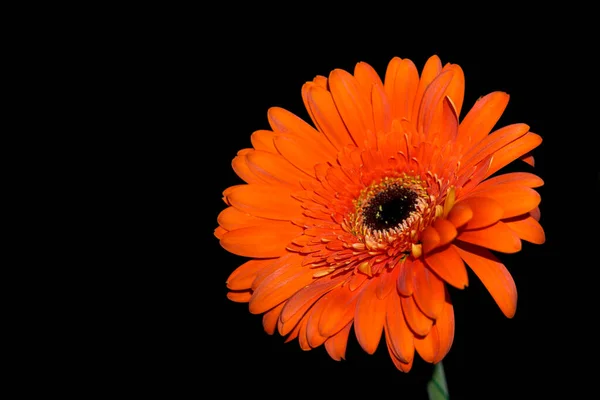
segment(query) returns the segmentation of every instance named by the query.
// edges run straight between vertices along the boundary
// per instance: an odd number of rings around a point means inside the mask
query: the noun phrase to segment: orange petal
[[[345,359],[345,355],[349,334],[350,330],[352,326],[352,322],[349,322],[344,328],[334,335],[329,338],[325,341],[325,346],[326,350],[332,359],[339,361]]]
[[[298,314],[304,314],[308,308],[324,295],[342,283],[345,278],[344,276],[334,277],[327,276],[317,280],[310,285],[301,289],[288,300],[281,314],[281,319],[282,323],[286,323],[291,319]]]
[[[232,167],[234,171],[244,182],[249,183],[265,183],[266,181],[260,177],[253,172],[248,164],[246,155],[237,155],[232,161]]]
[[[335,155],[323,152],[321,145],[301,137],[289,135],[284,136],[280,136],[275,137],[274,141],[278,151],[290,163],[310,176],[315,177],[315,165],[324,162],[335,162]]]
[[[444,306],[434,326],[437,330],[439,341],[439,350],[433,361],[435,363],[441,361],[446,356],[450,349],[453,342],[455,329],[454,312],[450,297],[447,289],[446,288]]]
[[[412,296],[408,297],[401,297],[401,303],[403,311],[407,324],[412,331],[417,335],[424,336],[428,334],[432,326],[433,321],[424,314],[417,306]]]
[[[468,194],[475,188],[484,180],[490,165],[493,157],[489,155],[489,157],[485,159],[472,168],[471,170],[459,172],[461,180],[465,178],[468,178],[464,184],[458,190],[457,194],[457,198],[464,198]]]
[[[324,313],[319,321],[319,332],[322,336],[329,337],[337,333],[346,325],[353,320],[355,309],[360,291],[350,291],[346,285],[327,294],[327,304]]]
[[[299,236],[303,229],[290,223],[281,223],[276,230],[271,225],[267,226],[255,226],[229,231],[221,238],[220,243],[223,248],[232,253],[242,256],[256,258],[266,258],[279,257],[287,252],[286,247],[294,237]]]
[[[247,162],[250,169],[255,175],[267,183],[276,185],[281,184],[301,189],[300,181],[311,178],[311,177],[294,166],[281,155],[260,151],[254,151],[246,155]]]
[[[427,268],[425,266],[421,260],[415,260],[414,285],[414,297],[415,301],[424,314],[433,319],[437,318],[441,311],[444,303],[445,295],[445,286],[443,281]]]
[[[227,197],[231,205],[241,211],[257,217],[289,221],[301,218],[303,214],[303,210],[299,201],[292,197],[292,192],[289,188],[278,186],[260,184],[238,185]]]
[[[313,275],[316,269],[310,269],[299,265],[287,268],[279,273],[274,273],[264,279],[262,283],[255,290],[250,301],[249,310],[252,314],[258,314],[263,313],[293,296],[298,291],[305,286],[311,284],[314,280]]]
[[[219,214],[217,218],[218,223],[227,231],[254,226],[271,226],[275,229],[283,225],[287,225],[287,222],[272,220],[256,217],[241,211],[234,207],[228,207]],[[232,191],[227,192],[231,193]]]
[[[453,71],[453,78],[451,83],[446,92],[447,95],[451,100],[453,104],[456,111],[456,115],[459,116],[462,109],[463,102],[464,98],[465,86],[465,78],[464,73],[462,69],[459,65],[455,64],[447,64],[442,71],[450,70]]]
[[[496,222],[498,223],[485,228],[460,232],[457,238],[460,241],[473,244],[504,253],[515,253],[521,250],[521,241],[516,233],[511,230],[508,226],[501,221]]]
[[[215,227],[214,233],[215,237],[220,240],[225,233],[228,231],[220,226],[219,225],[216,229]]]
[[[362,147],[367,143],[374,143],[374,136],[372,136],[375,132],[372,115],[372,110],[369,99],[365,99],[359,89],[357,80],[345,70],[337,69],[331,72],[329,76],[329,85],[332,96],[336,106],[348,130],[358,147]],[[370,131],[371,135],[367,132]]]
[[[413,360],[414,353],[413,334],[410,330],[405,319],[402,309],[400,298],[397,293],[393,293],[387,298],[386,318],[384,327],[386,336],[386,341],[393,351],[397,358],[399,358],[402,362],[407,363]]]
[[[413,293],[413,272],[412,270],[413,266],[413,262],[408,259],[399,264],[396,268],[400,268],[397,281],[397,288],[398,292],[404,296],[411,296]]]
[[[355,66],[354,73],[355,78],[363,94],[363,97],[368,98],[370,97],[373,86],[376,85],[383,87],[383,83],[380,78],[376,71],[368,64],[364,62],[360,62]]]
[[[442,111],[441,126],[439,126],[440,133],[440,139],[441,143],[450,142],[455,142],[458,132],[458,114],[448,95],[446,95],[443,101]]]
[[[475,196],[466,198],[459,203],[465,205],[472,210],[472,217],[464,227],[464,229],[477,229],[492,225],[502,218],[504,211],[501,205],[492,198],[484,197]]]
[[[252,295],[252,291],[246,290],[248,291],[231,291],[227,293],[227,298],[232,301],[240,303],[248,303]]]
[[[533,155],[530,153],[528,153],[523,156],[519,159],[530,165],[533,167],[535,166],[535,161]]]
[[[305,316],[301,321],[299,325],[298,340],[299,345],[302,350],[307,351],[311,350],[310,344],[308,342],[307,332],[306,328],[308,320]]]
[[[498,121],[506,108],[509,100],[509,94],[502,92],[493,92],[479,99],[467,114],[459,126],[457,141],[470,147],[476,144],[485,138],[491,131],[494,126]]]
[[[250,289],[253,282],[259,272],[273,263],[276,259],[254,259],[248,261],[237,268],[227,279],[226,284],[229,289],[234,290],[243,290]]]
[[[337,152],[335,147],[331,144],[323,134],[315,129],[300,118],[294,114],[280,107],[273,107],[268,110],[268,119],[271,126],[274,131],[279,134],[288,134],[290,133],[304,140],[310,141],[318,145],[317,147],[321,152],[334,158]]]
[[[417,119],[417,130],[421,133],[425,133],[427,137],[433,137],[432,135],[440,132],[440,125],[435,122],[441,122],[442,112],[442,102],[445,97],[447,87],[448,87],[453,77],[453,71],[447,71],[438,75],[427,87],[419,107],[419,111]]]
[[[316,348],[325,342],[328,337],[321,336],[318,328],[318,324],[320,320],[325,309],[326,303],[322,301],[318,301],[309,309],[305,317],[308,318],[306,328],[306,332],[308,343],[312,348]]]
[[[267,312],[263,315],[263,319],[262,321],[265,332],[270,335],[273,335],[275,331],[277,325],[278,319],[282,309],[283,309],[284,303],[282,303]]]
[[[414,343],[415,349],[424,361],[431,363],[435,360],[440,348],[440,343],[438,330],[436,326],[434,325],[428,335],[421,337],[415,336]]]
[[[418,119],[419,109],[422,102],[423,96],[427,88],[442,71],[442,66],[441,61],[437,55],[432,55],[427,61],[424,66],[419,82],[416,93],[414,102],[412,115],[410,120],[416,123],[417,119]]]
[[[529,131],[527,134],[514,141],[500,149],[494,154],[493,160],[486,174],[486,177],[490,176],[502,168],[523,155],[529,152],[540,145],[543,139],[538,135]]]
[[[539,221],[541,217],[541,213],[539,207],[536,207],[536,208],[530,211],[529,214],[537,221]]]
[[[381,85],[374,85],[371,96],[373,111],[373,116],[375,128],[375,132],[381,132],[386,133],[391,130],[391,123],[392,119],[391,108],[389,101]]]
[[[371,280],[362,291],[357,302],[354,319],[354,328],[359,343],[364,350],[369,354],[373,354],[377,349],[382,333],[383,327],[385,320],[386,302],[377,298],[376,293],[377,280]]]
[[[440,239],[439,246],[443,246],[453,241],[457,234],[456,226],[446,219],[438,218],[433,222],[432,226],[437,232]]]
[[[465,171],[474,166],[486,158],[496,153],[496,152],[512,142],[525,135],[529,130],[529,126],[525,124],[513,124],[501,128],[493,132],[478,143],[473,143],[473,147],[470,148],[463,157],[461,163],[460,171]]]
[[[380,274],[378,278],[378,281],[376,290],[376,294],[379,299],[385,299],[395,288],[396,284],[396,280],[397,270],[395,269],[391,272],[387,270]]]
[[[302,94],[305,106],[315,125],[329,140],[336,149],[341,150],[347,145],[354,143],[337,109],[330,92],[324,88],[311,83],[306,83],[302,89]]]
[[[396,356],[393,351],[388,340],[387,345],[388,351],[393,362],[397,369],[401,371],[406,373],[410,371],[412,367],[413,363],[412,359],[409,363],[405,363]]]
[[[517,300],[517,290],[513,279],[511,275],[502,263],[489,251],[476,246],[465,244],[458,244],[457,249],[460,255],[479,278],[490,293],[506,317],[512,318],[516,312]]]
[[[503,184],[510,184],[532,188],[543,186],[544,182],[540,177],[531,173],[523,172],[513,172],[496,176],[488,179],[480,183],[477,188],[473,189],[473,193],[498,185]]]
[[[447,218],[457,229],[461,227],[471,220],[473,216],[473,212],[470,207],[465,204],[458,203],[453,207],[449,213]]]
[[[425,255],[425,264],[442,279],[451,285],[459,289],[462,289],[468,285],[468,278],[466,269],[462,260],[454,248],[450,245],[439,249],[431,253]]]
[[[302,323],[298,323],[292,330],[287,337],[284,342],[285,343],[287,343],[297,338],[298,338],[300,332],[301,324]],[[279,323],[278,321],[278,325],[279,327]]]
[[[523,240],[536,244],[543,244],[545,241],[545,234],[543,229],[537,220],[529,214],[525,214],[524,216],[520,216],[502,221]]]
[[[439,234],[432,226],[428,226],[422,231],[421,236],[421,242],[423,246],[423,253],[427,253],[438,247],[441,239]]]
[[[274,132],[266,130],[259,130],[254,132],[251,136],[251,142],[255,150],[258,150],[272,153],[277,154],[277,151],[274,145],[273,140],[275,136]]]
[[[502,218],[509,218],[527,213],[537,207],[541,201],[541,197],[538,192],[528,187],[509,184],[502,184],[477,191],[477,196],[489,198],[498,203],[503,210]]]
[[[277,272],[281,274],[282,268],[296,267],[297,265],[301,265],[304,258],[304,256],[298,253],[292,252],[287,252],[286,254],[280,257],[275,259],[271,259],[272,263],[268,264],[262,269],[257,273],[256,277],[252,283],[251,289],[254,290],[262,283],[262,281],[272,274]]]
[[[384,89],[389,100],[392,114],[392,118],[399,121],[403,119],[411,120],[413,111],[413,106],[418,108],[419,103],[414,106],[417,91],[419,84],[419,74],[417,68],[411,60],[394,57],[388,65],[386,72],[384,84]]]

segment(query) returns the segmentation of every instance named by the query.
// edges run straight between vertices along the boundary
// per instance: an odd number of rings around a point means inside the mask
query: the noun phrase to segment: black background
[[[576,323],[575,308],[569,304],[578,288],[571,283],[575,263],[574,236],[582,221],[571,217],[571,192],[564,188],[573,172],[582,172],[572,164],[575,129],[568,114],[574,106],[569,94],[578,78],[576,63],[578,52],[567,45],[562,46],[546,31],[527,30],[520,38],[481,38],[482,26],[460,34],[442,31],[424,38],[407,30],[375,32],[370,25],[368,37],[359,25],[334,33],[317,31],[318,22],[311,19],[294,26],[249,24],[230,37],[220,36],[218,43],[205,38],[197,79],[198,128],[202,148],[197,149],[202,164],[196,186],[201,187],[202,224],[197,286],[202,298],[197,310],[191,306],[191,318],[198,333],[194,354],[184,357],[197,367],[203,389],[211,387],[231,397],[244,396],[269,398],[337,396],[392,396],[403,399],[427,399],[425,388],[433,367],[417,357],[411,373],[405,374],[395,369],[383,342],[372,357],[363,352],[351,331],[345,362],[332,361],[323,347],[303,352],[296,340],[286,344],[281,336],[264,334],[260,316],[250,315],[246,305],[226,300],[225,278],[245,259],[227,253],[212,234],[218,213],[225,207],[220,193],[229,186],[242,182],[231,169],[231,160],[239,149],[250,147],[250,134],[257,129],[269,129],[266,112],[270,106],[280,106],[308,120],[300,94],[301,85],[318,74],[326,75],[336,67],[352,72],[356,62],[367,61],[382,76],[391,57],[411,58],[420,71],[428,57],[436,53],[443,61],[459,64],[466,74],[466,91],[461,118],[479,97],[496,90],[508,92],[512,98],[497,127],[519,122],[526,123],[545,140],[535,151],[536,168],[516,160],[509,169],[537,173],[546,183],[541,189],[541,223],[548,239],[542,247],[524,242],[521,253],[499,256],[514,277],[519,295],[515,318],[505,318],[477,277],[470,273],[469,287],[464,291],[450,290],[455,309],[456,327],[453,347],[443,361],[451,399],[492,399],[518,395],[528,398],[551,394],[587,369],[586,365],[569,361],[587,339]],[[188,372],[184,381],[194,386],[194,374]],[[598,183],[595,171],[589,176]],[[598,189],[587,186],[588,193]]]

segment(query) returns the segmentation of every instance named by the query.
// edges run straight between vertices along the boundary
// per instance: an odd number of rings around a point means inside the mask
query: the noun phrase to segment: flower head
[[[512,276],[490,250],[511,254],[521,250],[521,240],[539,244],[545,242],[544,231],[538,223],[540,196],[533,188],[543,185],[542,179],[530,173],[518,172],[492,176],[518,157],[533,165],[530,153],[542,140],[524,124],[513,124],[491,132],[507,105],[509,96],[499,91],[480,98],[459,124],[464,92],[464,71],[456,64],[442,65],[437,55],[427,60],[421,75],[411,60],[395,58],[389,63],[383,81],[367,63],[358,63],[353,74],[337,69],[302,86],[302,97],[315,127],[282,108],[272,108],[267,112],[271,130],[258,130],[251,135],[253,148],[239,151],[232,163],[235,172],[246,182],[223,191],[228,207],[220,213],[215,233],[224,249],[250,259],[233,272],[227,282],[230,300],[249,303],[250,313],[263,314],[263,325],[269,335],[276,331],[292,340],[297,338],[302,348],[306,350],[323,345],[334,360],[344,359],[348,336],[352,326],[363,350],[374,353],[383,334],[391,357],[398,370],[410,371],[416,350],[425,361],[437,363],[449,352],[454,336],[454,314],[446,283],[460,289],[468,286],[467,264],[484,284],[504,314],[511,319],[516,310],[517,292]]]

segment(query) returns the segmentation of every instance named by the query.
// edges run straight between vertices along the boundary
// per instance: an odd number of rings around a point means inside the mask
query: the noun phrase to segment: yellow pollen
[[[422,245],[420,244],[414,244],[413,242],[412,246],[411,251],[414,258],[419,258],[422,254]]]
[[[353,249],[358,250],[363,250],[365,249],[365,245],[362,243],[353,243],[352,246]]]
[[[454,186],[453,186],[449,188],[444,204],[443,213],[443,218],[446,218],[453,207],[456,199],[455,197],[456,195]]]
[[[329,274],[334,271],[335,271],[335,268],[331,267],[330,268],[323,270],[317,272],[313,274],[313,278],[317,278],[325,276]]]
[[[438,218],[442,216],[443,214],[443,210],[444,210],[442,206],[440,205],[436,205],[435,208],[435,217]]]
[[[372,277],[372,273],[370,265],[368,261],[365,261],[358,265],[358,270],[366,274],[367,276]]]

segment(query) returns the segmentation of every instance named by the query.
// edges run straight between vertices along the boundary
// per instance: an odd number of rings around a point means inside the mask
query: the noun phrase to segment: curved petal
[[[466,269],[462,260],[456,251],[452,246],[447,246],[425,255],[425,264],[442,279],[451,285],[459,289],[462,289],[468,285],[468,278]]]
[[[458,244],[456,247],[460,255],[479,278],[490,293],[506,317],[512,318],[516,312],[517,300],[517,293],[516,286],[512,277],[506,268],[490,251],[477,246],[462,244]]]
[[[515,253],[521,250],[521,241],[516,233],[506,226],[502,221],[499,221],[491,226],[480,229],[465,231],[459,233],[457,240],[473,244],[504,253]]]
[[[537,207],[541,201],[541,197],[538,192],[528,187],[509,184],[500,184],[477,191],[477,196],[492,199],[501,207],[503,211],[502,218],[509,218],[521,215],[529,212]]]
[[[467,197],[458,204],[466,205],[472,212],[472,217],[463,228],[466,229],[477,229],[492,225],[498,221],[503,217],[504,211],[501,205],[493,198],[477,196]]]
[[[252,283],[260,271],[272,264],[277,259],[253,259],[246,262],[233,271],[227,279],[226,284],[230,290],[246,290],[251,288]]]
[[[401,303],[404,316],[410,329],[417,335],[424,336],[428,334],[433,324],[433,320],[429,318],[419,309],[414,300],[413,296],[408,297],[401,297]]]
[[[502,221],[523,240],[536,244],[541,244],[545,243],[545,232],[537,220],[532,216],[528,214],[525,215]]]
[[[447,90],[447,95],[450,99],[455,108],[457,117],[459,116],[462,109],[463,102],[464,98],[465,86],[465,78],[464,73],[462,69],[459,65],[455,64],[447,64],[442,71],[450,70],[453,71],[453,78],[451,83]]]
[[[255,150],[265,151],[277,154],[277,151],[274,145],[273,141],[275,134],[274,132],[266,130],[259,130],[254,132],[251,136],[251,142]]]
[[[445,286],[443,281],[427,268],[425,266],[421,260],[415,260],[416,266],[414,276],[414,299],[421,310],[431,319],[436,319],[440,313],[444,304],[445,294]]]
[[[538,135],[529,131],[528,133],[495,152],[492,162],[485,176],[487,178],[502,168],[540,145],[543,139]]]
[[[397,357],[404,363],[408,363],[413,360],[414,352],[413,333],[409,328],[405,319],[402,309],[400,297],[397,293],[392,293],[387,299],[385,327],[386,340]]]
[[[359,147],[363,147],[368,143],[374,144],[375,140],[374,136],[375,130],[372,115],[372,108],[370,104],[370,98],[366,99],[363,97],[355,78],[345,70],[337,69],[331,72],[329,78],[329,85],[332,96],[336,106],[348,130],[356,143]]]
[[[419,74],[415,65],[411,60],[394,57],[388,65],[385,76],[384,84],[384,88],[391,106],[392,118],[399,121],[403,119],[411,120],[414,107],[418,109],[418,105],[415,100],[419,83]]]
[[[457,141],[469,147],[473,146],[483,140],[491,131],[502,115],[508,104],[509,98],[509,94],[502,92],[493,92],[479,99],[467,114],[459,126]]]
[[[318,327],[319,332],[322,336],[329,337],[337,333],[346,325],[353,320],[355,309],[360,291],[350,291],[347,285],[330,292],[326,295],[327,299],[324,298],[320,301],[328,301],[323,315],[327,316],[320,319]]]
[[[261,151],[252,151],[245,156],[250,170],[259,178],[269,184],[278,185],[284,185],[301,189],[300,181],[311,178],[311,177],[287,161],[283,156]]]
[[[423,99],[423,95],[428,87],[433,81],[442,71],[442,66],[441,61],[437,55],[433,55],[427,60],[425,64],[420,78],[415,97],[412,114],[410,121],[413,121],[416,127],[416,122],[418,118],[419,110],[421,104]]]
[[[333,360],[339,361],[345,358],[345,354],[350,330],[352,326],[352,322],[349,322],[344,328],[334,335],[329,338],[325,341],[325,347],[327,352]]]
[[[239,185],[228,194],[227,198],[232,206],[241,211],[257,217],[279,220],[289,221],[297,219],[302,217],[303,210],[301,206],[301,202],[292,197],[292,192],[289,188],[278,186],[259,184]]]
[[[230,231],[223,235],[220,241],[221,246],[230,252],[241,256],[257,258],[266,258],[279,257],[287,252],[286,247],[294,237],[299,236],[303,229],[290,223],[281,222],[279,229],[275,229],[271,226],[254,226]]]
[[[265,332],[270,335],[273,335],[276,329],[279,316],[284,305],[284,303],[282,303],[267,312],[263,315],[263,319],[262,321]]]
[[[376,295],[376,280],[371,280],[362,291],[357,303],[354,319],[354,328],[358,341],[361,346],[368,354],[372,354],[376,351],[381,338],[386,312],[386,301],[379,299]]]
[[[341,150],[347,145],[354,143],[337,109],[330,92],[324,88],[312,83],[306,83],[302,89],[302,93],[305,106],[317,128],[325,135],[336,149]]]

